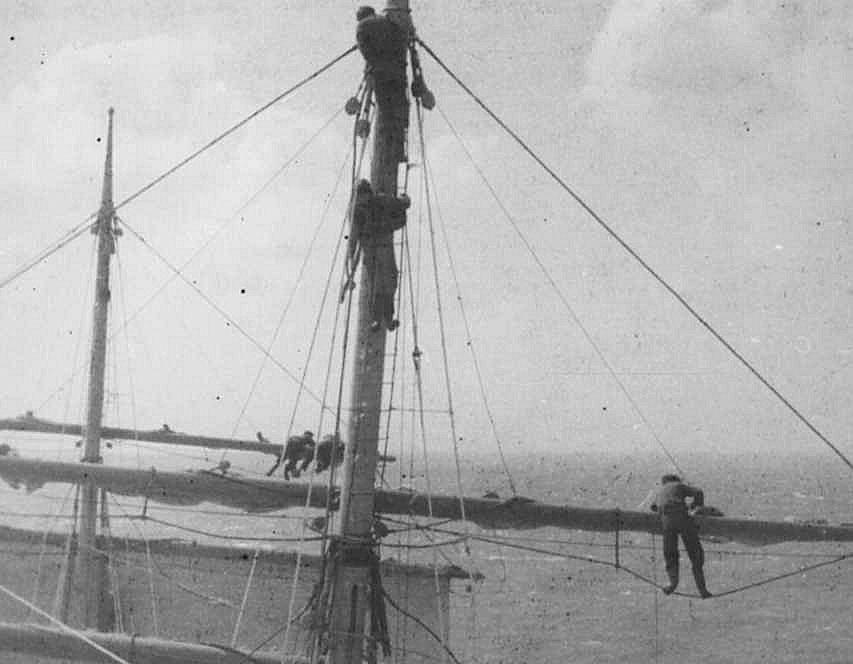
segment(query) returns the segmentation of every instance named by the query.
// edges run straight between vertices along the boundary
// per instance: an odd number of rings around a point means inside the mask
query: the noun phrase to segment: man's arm
[[[685,495],[693,498],[693,502],[692,504],[693,508],[704,506],[704,494],[702,490],[690,486],[684,485]]]

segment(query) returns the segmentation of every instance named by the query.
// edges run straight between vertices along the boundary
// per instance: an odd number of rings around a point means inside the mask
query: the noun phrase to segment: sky
[[[752,3],[745,0],[456,2],[411,3],[419,36],[672,286],[848,456],[853,455],[851,226],[853,159],[853,9],[845,1]],[[419,328],[429,409],[447,410],[425,205],[418,200],[426,161],[433,181],[438,266],[459,451],[467,460],[498,450],[472,359],[474,350],[499,440],[510,453],[613,452],[624,457],[662,453],[655,435],[694,476],[696,452],[830,453],[695,321],[423,53],[424,74],[439,103],[425,119],[426,160],[421,157],[413,123],[410,240],[418,262]],[[259,196],[244,204],[357,89],[363,65],[356,53],[118,212],[157,254],[126,230],[114,268],[108,423],[250,437],[259,429],[279,441],[292,429],[320,428],[318,402],[299,392],[295,382],[257,350],[269,346],[278,364],[301,376],[316,395],[323,391],[337,293],[332,288],[312,352],[311,340],[326,280],[341,274],[332,264],[346,203],[350,120],[342,114]],[[98,208],[107,110],[115,106],[115,198],[123,198],[353,44],[355,2],[6,2],[0,45],[0,182],[0,274],[7,275]],[[0,417],[31,410],[54,419],[80,421],[84,406],[81,373],[89,331],[93,238],[87,234],[1,290]],[[431,450],[445,457],[454,447],[446,414],[427,415]],[[410,384],[411,325],[404,320],[399,371]],[[171,272],[159,255],[182,272],[203,297]],[[402,408],[411,404],[413,387],[400,388]],[[497,204],[478,169],[501,199]]]

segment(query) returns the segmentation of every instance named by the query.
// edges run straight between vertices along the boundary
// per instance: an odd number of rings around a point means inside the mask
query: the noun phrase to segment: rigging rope
[[[498,433],[496,421],[488,399],[479,360],[473,342],[473,336],[461,293],[461,288],[451,250],[449,239],[437,200],[436,205],[448,258],[451,273],[457,293],[457,299],[466,332],[466,344],[472,355],[472,360],[476,375],[481,396],[497,447],[500,460],[507,478],[510,489],[513,495],[517,495],[516,485],[505,456],[502,443]],[[440,112],[450,127],[448,120],[440,108]],[[431,171],[427,176],[434,180]],[[425,170],[428,170],[425,159]],[[455,130],[451,125],[451,130]],[[457,134],[457,139],[461,140]]]
[[[346,315],[341,367],[334,426],[325,511],[321,539],[322,562],[319,576],[320,583],[304,609],[297,616],[293,617],[302,551],[301,546],[297,553],[297,562],[292,584],[285,631],[283,649],[287,649],[291,626],[300,615],[311,608],[327,585],[327,554],[332,511],[338,442],[340,438],[340,427],[346,354],[353,291],[348,290],[349,296]],[[324,309],[345,235],[345,231],[348,226],[352,229],[352,217],[355,201],[355,182],[361,171],[367,146],[367,136],[362,137],[360,151],[358,145],[357,118],[353,126],[351,155],[352,159],[352,169],[350,183],[350,195],[326,281],[321,303],[311,341],[311,353],[316,341],[321,315]],[[319,436],[322,429],[332,371],[332,362],[340,317],[341,302],[335,309],[333,331],[323,388],[322,405],[317,430]],[[320,635],[319,631],[308,641],[312,659],[318,650]],[[316,462],[309,477],[309,488],[306,498],[306,508],[309,503],[316,472]],[[361,104],[362,110],[369,95],[368,87],[362,79],[363,89]],[[330,202],[336,192],[347,159],[345,157]],[[341,279],[341,289],[345,283],[348,267],[344,258],[345,265]],[[304,539],[306,524],[303,519],[300,530],[300,540]],[[297,409],[295,404],[289,426],[292,430]],[[369,117],[369,108],[363,111]]]
[[[455,127],[450,121],[441,107],[437,107],[443,119],[454,135],[468,158],[516,234],[541,271],[569,314],[575,324],[580,330],[623,394],[630,405],[640,418],[666,457],[681,476],[687,477],[669,450],[636,401],[632,396],[614,368],[579,317],[527,238],[523,234],[517,222],[506,207],[493,186],[477,163]]]
[[[86,643],[112,660],[121,664],[132,664],[94,641],[83,633],[64,623],[15,593],[4,585],[0,584],[0,591],[8,596],[57,626],[74,637]]]
[[[313,73],[307,76],[257,109],[194,152],[176,164],[147,184],[117,204],[114,209],[118,210],[131,202],[158,184],[181,168],[265,111],[283,99],[323,73],[355,51],[358,46],[353,46],[348,49],[321,67]]]
[[[38,600],[41,583],[41,575],[44,557],[46,552],[49,535],[60,519],[70,496],[75,487],[74,485],[69,485],[65,497],[56,512],[52,515],[46,515],[52,518],[52,523],[48,522],[43,533],[36,570],[36,576],[35,583],[31,597],[31,601],[34,605]],[[4,513],[4,517],[9,515],[9,513]]]
[[[121,327],[111,332],[110,338],[121,332],[134,320],[160,295],[172,284],[201,253],[208,248],[219,235],[229,226],[241,217],[242,213],[266,191],[301,155],[340,115],[342,111],[338,109],[327,119],[325,123],[298,147],[275,172],[232,213],[220,224],[202,245],[198,247],[160,287],[155,291],[129,316],[125,315],[125,319]],[[36,410],[40,410],[70,383],[82,371],[86,368],[85,364],[80,366],[73,372],[71,377],[63,383],[42,402]],[[93,244],[92,264],[94,262],[95,244]],[[89,273],[94,280],[94,270],[89,269]],[[75,365],[77,355],[75,350]],[[80,309],[85,312],[85,308]]]
[[[461,520],[467,524],[466,514],[464,505],[457,431],[453,405],[447,345],[446,328],[442,303],[435,232],[435,226],[433,219],[431,201],[432,197],[423,129],[423,114],[419,98],[416,102],[416,111],[419,133],[419,139],[421,154],[424,165],[424,176],[426,208],[432,258],[433,278],[436,298],[445,385],[456,472],[457,489],[459,498]]]
[[[648,263],[599,215],[551,168],[511,129],[436,55],[432,49],[417,37],[416,42],[425,49],[440,67],[503,129],[539,164],[557,184],[573,198],[603,229],[663,287],[734,357],[757,379],[804,425],[825,444],[853,471],[853,462],[837,447],[791,402],[739,352],[681,295]]]
[[[337,192],[346,164],[350,154],[346,154],[337,174],[331,193],[326,201],[296,277],[266,350],[270,354],[277,340],[303,278],[314,248],[321,231],[324,227],[331,204]],[[287,440],[291,436],[301,395],[303,391],[318,329],[320,317],[324,308],[329,286],[327,281],[326,289],[320,304],[317,320],[295,400],[281,455],[278,464],[282,462]],[[267,362],[266,354],[262,359],[242,408],[232,430],[231,438],[236,437],[238,428],[259,383]],[[228,452],[227,448],[222,454],[220,461],[224,460]],[[333,266],[337,256],[337,250],[333,259]]]
[[[161,253],[155,248],[137,231],[122,219],[120,224],[129,231],[141,243],[159,259],[179,278],[207,303],[214,310],[221,316],[242,336],[248,341],[286,375],[298,384],[300,379],[281,362],[266,350],[264,346],[254,337],[250,334],[233,318],[198,287],[192,280],[188,278]],[[305,388],[306,392],[319,402],[321,398],[309,389]]]
[[[251,585],[257,565],[258,557],[260,552],[260,548],[256,547],[253,554],[250,569],[238,613],[236,618],[230,646],[232,648],[236,647],[240,629],[248,601]]]
[[[148,191],[256,117],[274,105],[326,71],[352,53],[358,48],[354,45],[262,106],[257,109],[185,158],[124,199],[114,206],[113,210],[116,211],[133,201]],[[87,230],[89,222],[97,218],[98,212],[94,212],[78,225],[71,229],[46,249],[0,282],[0,290],[81,235]]]
[[[499,539],[486,536],[472,534],[469,538],[487,543],[498,545],[502,544],[510,548],[537,553],[573,560],[577,560],[610,567],[623,571],[639,580],[662,590],[662,585],[630,568],[623,565],[617,565],[615,561],[576,555],[544,549],[527,545],[503,542]],[[794,571],[781,574],[720,592],[714,593],[713,597],[720,598],[765,585],[809,571],[853,559],[853,552],[847,552],[827,560],[801,567]],[[464,536],[464,534],[450,529],[422,526],[423,530],[428,530],[449,535]],[[693,598],[699,598],[697,594],[674,591],[674,595]]]
[[[4,278],[0,283],[0,291],[4,288],[40,263],[45,260],[77,238],[84,234],[88,229],[88,223],[98,215],[94,213],[78,225],[71,229],[65,234],[51,245],[29,261]]]
[[[287,433],[289,439],[294,427],[299,401],[304,383],[317,340],[322,317],[327,301],[343,241],[348,216],[351,212],[352,196],[341,224],[334,253],[330,264],[322,297],[319,306],[306,359],[299,391],[294,402]],[[294,620],[293,612],[295,605],[297,587],[301,568],[302,548],[301,543],[310,538],[305,538],[306,524],[304,519],[300,522],[299,538],[300,546],[297,551],[296,565],[293,578],[284,637],[283,650],[287,651],[290,634],[290,628]],[[317,429],[318,437],[322,435],[324,415],[327,409],[327,401],[331,372],[331,356],[326,368],[320,413]],[[351,156],[349,151],[345,157],[338,172],[338,176],[323,213],[324,217],[336,194],[347,162]],[[314,483],[317,477],[316,466],[316,447],[315,450],[315,463],[309,475],[309,485],[306,493],[305,508],[309,508]],[[330,476],[337,454],[337,442],[340,438],[335,436],[331,452]],[[327,533],[324,529],[320,539],[324,547]],[[356,151],[351,150],[353,163],[357,160]],[[330,505],[327,501],[327,524]],[[335,308],[336,322],[339,306]],[[333,495],[330,489],[328,495]]]
[[[427,155],[424,133],[423,109],[420,97],[416,99],[416,113],[420,149],[423,166],[423,175],[434,283],[438,316],[446,394],[453,447],[457,490],[459,497],[460,515],[466,535],[470,530],[470,525],[467,521],[462,483],[459,449],[459,438],[457,432],[452,396],[444,314],[442,305],[436,241],[431,199],[434,195],[430,186],[431,172]],[[469,633],[473,637],[476,632],[476,592],[470,591]],[[466,538],[463,547],[469,562],[473,566],[473,559],[469,543]],[[451,255],[446,233],[444,235],[447,254]],[[514,493],[514,486],[510,475],[510,483]],[[451,271],[455,274],[451,257]],[[461,295],[458,300],[461,307]],[[472,348],[469,341],[468,347]]]

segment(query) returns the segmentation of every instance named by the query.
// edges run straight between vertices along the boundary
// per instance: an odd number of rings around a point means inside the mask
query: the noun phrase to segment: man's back
[[[651,507],[653,511],[657,511],[663,515],[677,513],[686,513],[688,508],[684,498],[693,497],[693,505],[698,507],[704,504],[704,496],[702,491],[685,484],[679,481],[674,481],[665,483],[657,493],[655,500]]]

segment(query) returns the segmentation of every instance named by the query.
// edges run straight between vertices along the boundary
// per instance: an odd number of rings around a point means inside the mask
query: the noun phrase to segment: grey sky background
[[[621,1],[611,2],[412,2],[420,36],[653,266],[844,451],[853,455],[851,225],[853,158],[853,10],[846,2]],[[6,2],[0,38],[0,205],[0,271],[4,276],[98,207],[107,107],[116,107],[116,200],[122,198],[353,43],[355,2],[162,2],[93,4],[86,2]],[[822,445],[729,356],[423,54],[426,78],[445,112],[564,296],[663,440],[686,467],[697,450],[824,453]],[[490,194],[437,110],[426,118],[427,156],[461,291],[454,289],[443,241],[438,252],[462,455],[495,454],[456,298],[462,297],[501,439],[511,449],[534,444],[537,451],[598,449],[658,454],[652,435],[622,394]],[[260,343],[269,344],[349,147],[350,124],[342,116],[262,195],[231,222],[232,215],[355,90],[363,68],[360,56],[353,56],[118,214],[173,264],[180,265],[222,227],[185,274]],[[114,340],[108,418],[111,423],[250,436],[260,429],[279,441],[289,427],[297,387],[269,363],[243,416],[239,417],[263,357],[181,281],[173,282]],[[1,291],[0,414],[8,417],[33,408],[46,417],[79,421],[83,408],[81,379],[49,399],[84,359],[90,319],[92,239],[88,235]],[[301,374],[348,194],[345,179],[331,203],[272,354],[290,369]],[[129,233],[120,240],[112,320],[134,313],[170,276],[168,269]],[[410,215],[412,238],[423,243],[420,322],[430,409],[446,408],[426,231],[418,231],[419,204]],[[330,336],[323,332],[307,376],[311,390],[322,391]],[[429,415],[429,434],[437,455],[451,451],[447,418]],[[294,427],[317,429],[317,403],[303,396]],[[413,199],[423,169],[413,172]]]

